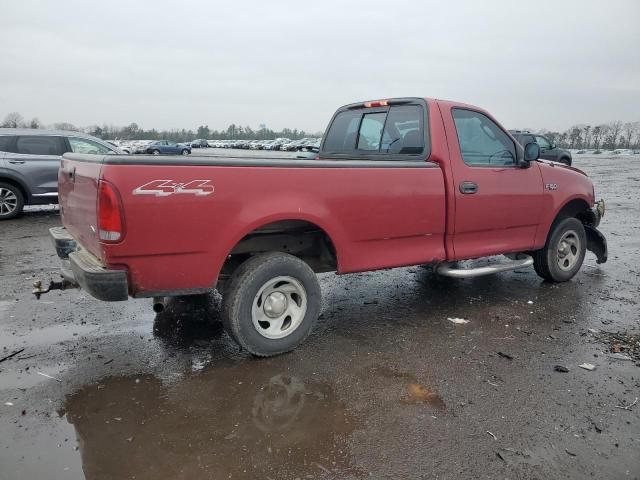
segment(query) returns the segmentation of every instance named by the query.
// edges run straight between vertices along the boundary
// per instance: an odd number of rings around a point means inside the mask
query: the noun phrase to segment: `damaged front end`
[[[587,239],[587,249],[596,255],[598,264],[606,263],[608,256],[608,251],[606,238],[604,236],[597,228],[605,214],[605,203],[603,199],[601,199],[589,210],[586,218],[583,218],[583,223]]]

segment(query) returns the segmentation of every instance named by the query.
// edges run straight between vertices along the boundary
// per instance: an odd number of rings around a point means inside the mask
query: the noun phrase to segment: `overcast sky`
[[[409,1],[405,0],[237,1],[60,1],[0,0],[0,121],[8,112],[17,111],[27,118],[37,116],[45,123],[64,121],[83,126],[102,123],[124,125],[134,121],[146,128],[194,128],[203,123],[220,130],[232,122],[257,128],[263,122],[270,128],[295,127],[311,131],[323,131],[333,111],[340,105],[360,100],[402,96],[426,96],[467,102],[489,109],[505,126],[562,129],[579,122],[591,124],[615,120],[640,121],[640,0],[512,1]]]

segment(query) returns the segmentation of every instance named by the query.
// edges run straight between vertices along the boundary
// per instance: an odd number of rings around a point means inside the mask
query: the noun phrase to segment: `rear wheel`
[[[563,157],[561,158],[560,158],[559,162],[569,166],[571,166],[571,159],[567,157]]]
[[[535,271],[541,277],[552,282],[564,282],[572,278],[580,269],[583,262],[587,246],[586,235],[582,223],[575,218],[566,218],[555,225],[547,240],[545,247],[533,253]]]
[[[21,191],[13,185],[4,183],[0,183],[0,220],[4,220],[13,218],[17,216],[22,212],[24,205],[24,198]]]
[[[223,323],[228,332],[240,346],[257,356],[266,357],[291,351],[306,339],[315,324],[321,308],[321,291],[316,275],[306,263],[298,258],[284,253],[274,252],[257,255],[244,262],[233,274],[224,292],[223,299]]]

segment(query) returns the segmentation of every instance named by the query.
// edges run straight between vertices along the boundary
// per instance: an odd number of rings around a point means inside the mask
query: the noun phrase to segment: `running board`
[[[456,278],[469,278],[493,274],[516,269],[533,265],[534,261],[530,255],[522,254],[517,254],[510,263],[500,264],[493,266],[487,266],[467,269],[459,268],[454,268],[451,263],[447,262],[439,264],[436,268],[437,273],[444,276]]]

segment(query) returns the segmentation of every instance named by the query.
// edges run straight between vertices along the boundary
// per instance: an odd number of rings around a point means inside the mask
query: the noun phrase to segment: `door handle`
[[[462,194],[474,194],[478,191],[478,187],[476,183],[469,181],[460,182],[459,189]]]
[[[26,162],[23,160],[9,160],[8,162],[11,164],[23,164]]]

